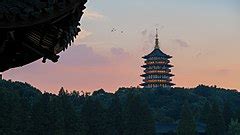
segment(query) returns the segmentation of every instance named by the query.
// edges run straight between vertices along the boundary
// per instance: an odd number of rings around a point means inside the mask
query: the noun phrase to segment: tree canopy
[[[137,134],[141,135],[150,135],[155,133],[155,123],[179,123],[178,128],[178,134],[189,134],[193,135],[196,127],[195,123],[202,122],[207,124],[207,132],[211,135],[219,135],[224,134],[228,126],[227,133],[238,132],[238,125],[236,121],[230,122],[231,119],[239,119],[240,109],[236,107],[240,104],[240,93],[235,90],[231,90],[201,85],[195,88],[188,89],[184,88],[173,88],[169,90],[163,89],[154,90],[137,88],[121,88],[114,93],[109,93],[101,89],[92,94],[75,91],[70,92],[61,87],[59,94],[44,93],[27,83],[0,80],[0,134],[11,135],[30,135],[34,134],[39,135],[45,134],[50,135],[133,135]],[[188,133],[182,132],[183,130]]]

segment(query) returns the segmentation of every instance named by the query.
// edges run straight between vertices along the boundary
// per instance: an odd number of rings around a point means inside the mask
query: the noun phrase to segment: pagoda
[[[175,85],[172,81],[171,77],[175,76],[172,74],[171,73],[171,69],[173,66],[169,64],[170,62],[169,58],[170,59],[173,57],[162,52],[159,46],[159,44],[158,31],[156,30],[155,48],[154,49],[151,53],[141,58],[145,59],[145,65],[141,66],[146,70],[144,70],[144,74],[140,76],[144,77],[143,82],[142,84],[139,84],[145,88],[166,88],[168,89]]]

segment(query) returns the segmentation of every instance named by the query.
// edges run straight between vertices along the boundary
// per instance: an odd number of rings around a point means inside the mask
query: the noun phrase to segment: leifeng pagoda
[[[172,74],[171,73],[171,69],[173,66],[169,64],[170,62],[169,58],[170,59],[173,57],[169,55],[168,55],[161,51],[159,44],[158,32],[156,31],[155,47],[153,51],[149,54],[143,57],[144,60],[145,58],[145,65],[141,66],[145,69],[143,75],[140,76],[144,77],[144,78],[143,82],[145,83],[139,84],[145,88],[170,88],[175,85],[172,81],[171,77],[175,76]]]

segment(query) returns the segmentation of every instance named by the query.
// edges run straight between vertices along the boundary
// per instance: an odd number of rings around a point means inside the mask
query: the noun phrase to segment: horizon
[[[165,0],[151,0],[147,2],[144,0],[121,1],[113,0],[106,0],[104,1],[88,1],[85,12],[81,21],[81,27],[82,31],[74,43],[66,52],[62,52],[58,63],[53,63],[49,61],[44,65],[40,60],[25,66],[9,70],[3,73],[4,78],[29,83],[40,90],[55,93],[62,87],[70,91],[75,90],[90,92],[101,88],[109,92],[114,92],[121,87],[136,87],[143,81],[140,75],[144,72],[141,67],[144,63],[143,56],[151,52],[154,47],[155,29],[159,27],[160,43],[160,47],[163,52],[172,56],[171,63],[174,67],[172,73],[176,75],[173,78],[173,82],[177,84],[176,87],[195,87],[201,84],[230,89],[240,90],[240,62],[236,60],[239,56],[240,45],[240,17],[238,16],[240,9],[240,1],[236,0],[230,0],[194,1],[184,0],[180,2],[176,0],[169,1]],[[111,33],[112,28],[117,30]]]

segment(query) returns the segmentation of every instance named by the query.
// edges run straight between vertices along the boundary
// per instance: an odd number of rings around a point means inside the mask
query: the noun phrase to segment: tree
[[[21,104],[19,95],[14,91],[4,90],[0,89],[0,129],[0,134],[3,135],[13,135],[22,134],[26,134],[25,129],[24,129],[26,124],[27,125],[29,123],[22,123],[24,118],[22,114],[25,114],[24,110],[21,109]]]
[[[32,116],[31,115],[32,126],[31,133],[37,135],[48,134],[51,132],[50,128],[51,130],[50,124],[52,124],[49,119],[51,118],[50,113],[49,115],[50,110],[49,106],[50,102],[50,95],[46,93],[43,94],[43,95],[39,97],[38,101],[33,105]]]
[[[65,126],[63,125],[65,125],[64,116],[62,108],[62,102],[61,104],[60,100],[58,96],[53,96],[52,95],[51,100],[49,104],[49,116],[50,116],[49,120],[51,124],[50,126],[49,124],[50,130],[50,134],[53,135],[64,135],[65,130]]]
[[[228,130],[228,135],[240,135],[240,122],[239,124],[238,120],[234,120],[232,119],[229,125]]]
[[[207,125],[207,135],[225,135],[226,132],[225,131],[226,127],[225,129],[225,123],[221,112],[218,105],[215,102],[212,106],[212,107],[209,114]]]
[[[32,119],[33,125],[32,130],[32,134],[40,135],[44,134],[49,135],[47,134],[56,135],[74,135],[79,132],[77,132],[79,128],[75,125],[77,124],[76,114],[73,108],[71,103],[67,100],[67,95],[63,93],[61,96],[52,95],[54,94],[45,93],[39,98],[38,102],[35,103],[33,107]]]
[[[59,97],[63,97],[68,95],[68,92],[66,91],[65,90],[62,86],[58,94]]]
[[[189,104],[187,101],[186,104],[185,102],[182,108],[181,119],[178,125],[177,130],[177,135],[196,135],[196,123],[194,119],[193,115],[190,109]]]
[[[127,96],[126,107],[125,105],[124,116],[125,120],[124,121],[124,130],[125,128],[123,135],[151,135],[155,134],[155,122],[154,122],[152,114],[146,103],[143,102],[138,95],[133,95],[135,94],[131,93]]]
[[[234,119],[236,119],[240,120],[240,107],[238,108],[237,109],[234,115]]]
[[[112,102],[108,110],[108,116],[109,122],[112,126],[111,127],[111,134],[118,135],[122,135],[123,133],[124,128],[123,126],[124,124],[123,119],[124,121],[123,114],[122,106],[121,106],[119,98],[115,95],[113,98]]]
[[[207,123],[209,114],[210,112],[211,107],[210,106],[209,102],[207,101],[203,107],[201,113],[200,118],[201,122]]]
[[[21,118],[21,124],[19,128],[21,129],[21,133],[19,134],[26,135],[31,135],[30,130],[31,132],[31,107],[28,100],[26,99],[28,98],[22,97],[21,98],[19,102],[21,106],[20,107],[18,111],[18,114]],[[15,102],[17,102],[16,100]]]
[[[62,114],[63,119],[62,117],[63,121],[64,119],[64,128],[65,126],[64,134],[67,135],[71,135],[80,134],[81,132],[79,127],[78,118],[76,112],[76,111],[73,106],[73,104],[70,100],[70,94],[62,88],[61,89],[59,92],[59,101],[60,107]]]
[[[226,126],[224,127],[228,127],[228,126],[230,123],[233,116],[233,112],[230,106],[231,106],[229,101],[228,101],[224,103],[223,114],[224,119],[225,123]]]
[[[84,126],[83,130],[86,135],[102,135],[109,131],[108,130],[106,123],[106,117],[105,110],[99,102],[100,101],[94,100],[90,97],[85,97],[87,98],[82,108],[81,115]]]

